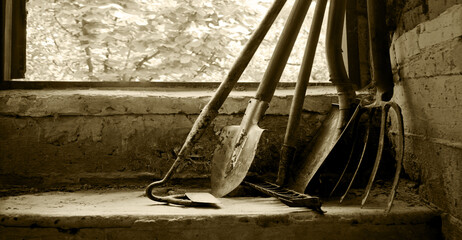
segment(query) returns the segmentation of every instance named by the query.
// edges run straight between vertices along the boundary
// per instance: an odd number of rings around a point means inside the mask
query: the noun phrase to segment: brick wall
[[[448,239],[462,239],[462,99],[462,1],[413,0],[411,1],[389,1],[389,21],[393,35],[393,41],[390,49],[396,87],[394,99],[402,108],[405,126],[405,136],[406,153],[404,165],[406,173],[413,179],[420,183],[420,195],[446,212],[443,228]]]

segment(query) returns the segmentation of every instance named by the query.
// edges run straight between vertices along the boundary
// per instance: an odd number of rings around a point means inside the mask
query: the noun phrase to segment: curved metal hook
[[[151,191],[148,193],[147,191],[152,189],[154,187],[153,185],[150,189],[149,185],[146,191],[146,193],[147,197],[154,201],[162,202],[174,204],[188,206],[194,206],[201,205],[188,199],[185,194],[179,194],[167,196],[157,196],[151,193],[153,192]],[[152,185],[151,183],[150,187]]]
[[[147,186],[145,192],[147,197],[152,200],[154,201],[167,202],[165,198],[166,197],[161,197],[153,195],[152,190],[156,187],[162,186],[164,184],[172,177],[173,173],[178,167],[180,163],[185,159],[179,155],[169,170],[164,177],[164,178],[158,181],[153,182]]]

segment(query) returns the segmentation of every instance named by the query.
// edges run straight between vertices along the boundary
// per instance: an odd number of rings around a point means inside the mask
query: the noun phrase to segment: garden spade
[[[274,93],[296,39],[311,2],[304,0],[297,0],[294,4],[277,44],[269,64],[257,91],[256,97],[250,100],[243,118],[240,125],[223,127],[220,136],[220,143],[215,151],[212,163],[211,182],[212,194],[217,197],[221,197],[227,194],[237,187],[242,182],[246,175],[255,156],[260,138],[264,130],[258,126],[258,122],[262,119]]]
[[[161,180],[150,183],[146,189],[146,193],[147,197],[154,201],[161,201],[162,197],[153,195],[153,189],[166,183],[173,175],[176,171],[179,165],[184,162],[191,150],[201,137],[207,128],[218,114],[218,111],[243,73],[263,39],[286,2],[286,0],[275,0],[265,16],[246,44],[244,48],[230,70],[226,78],[220,85],[213,97],[209,102],[202,110],[191,129],[172,166]]]
[[[352,87],[352,84],[346,72],[345,65],[342,55],[342,40],[343,26],[346,7],[346,1],[338,0],[331,0],[329,8],[326,36],[326,55],[331,81],[336,86],[339,102],[338,106],[333,106],[329,114],[313,140],[314,144],[310,150],[309,154],[302,159],[296,166],[288,176],[279,176],[280,183],[286,183],[287,187],[299,192],[304,192],[308,184],[313,178],[339,141],[345,133],[357,115],[359,108],[355,109],[354,113],[350,116],[350,111],[354,105],[356,95]]]

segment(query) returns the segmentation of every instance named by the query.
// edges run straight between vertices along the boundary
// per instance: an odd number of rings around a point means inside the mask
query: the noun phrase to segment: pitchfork
[[[340,198],[340,202],[342,202],[350,189],[356,177],[360,167],[364,159],[370,135],[370,130],[372,126],[372,120],[376,112],[381,112],[380,129],[377,151],[373,168],[361,202],[361,207],[364,206],[372,188],[382,157],[385,143],[385,135],[388,129],[386,122],[390,110],[395,111],[397,128],[396,136],[397,136],[395,155],[396,163],[396,168],[392,185],[391,192],[388,198],[386,212],[390,212],[397,188],[402,167],[402,163],[404,154],[404,136],[403,119],[400,107],[395,103],[390,101],[393,95],[393,78],[391,70],[390,58],[388,50],[388,36],[386,30],[385,15],[383,9],[385,8],[383,1],[367,0],[367,8],[369,24],[369,38],[371,49],[372,63],[372,67],[374,75],[374,80],[377,90],[376,99],[375,103],[365,106],[360,106],[369,113],[369,117],[368,126],[364,138],[364,144],[358,164],[350,182],[345,192]],[[350,163],[353,154],[350,153],[346,166],[341,175],[331,194],[335,191],[343,177]],[[353,145],[355,145],[357,139],[355,138]],[[354,152],[354,146],[350,151]]]

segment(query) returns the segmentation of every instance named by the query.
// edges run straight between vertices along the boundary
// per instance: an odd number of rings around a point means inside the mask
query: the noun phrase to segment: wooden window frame
[[[134,89],[157,88],[172,88],[215,89],[219,86],[220,82],[114,82],[90,82],[42,81],[28,81],[14,80],[16,79],[25,79],[26,63],[26,41],[27,15],[26,4],[27,0],[2,0],[1,11],[2,12],[1,23],[2,38],[0,38],[1,62],[0,70],[1,74],[0,85],[0,90],[17,89],[57,89],[80,88],[125,88]],[[258,88],[258,82],[239,82],[236,87],[245,90]],[[284,88],[293,88],[296,83],[288,82],[281,82],[277,87]],[[315,83],[316,86],[331,85],[328,83]]]
[[[86,82],[44,81],[17,81],[13,79],[24,79],[26,68],[26,40],[27,15],[26,4],[27,0],[2,0],[1,10],[2,14],[1,22],[3,37],[1,39],[1,52],[2,62],[0,68],[2,75],[0,82],[0,89],[45,89],[49,88],[54,89],[79,88],[178,88],[208,88],[213,89],[219,86],[220,82]],[[357,31],[348,31],[348,47],[356,53],[358,50],[358,46]],[[349,71],[357,85],[364,85],[364,77],[359,72],[359,64],[354,64],[358,67],[354,68],[350,67]],[[236,87],[244,90],[258,88],[258,82],[239,82]],[[347,29],[357,29],[357,22],[353,17],[347,16]],[[280,82],[277,88],[291,88],[295,87],[296,82]],[[332,86],[329,81],[324,83],[310,83],[310,86]],[[349,0],[349,8],[356,8],[356,0]],[[357,63],[357,59],[352,58],[353,54],[348,57],[348,61]]]

